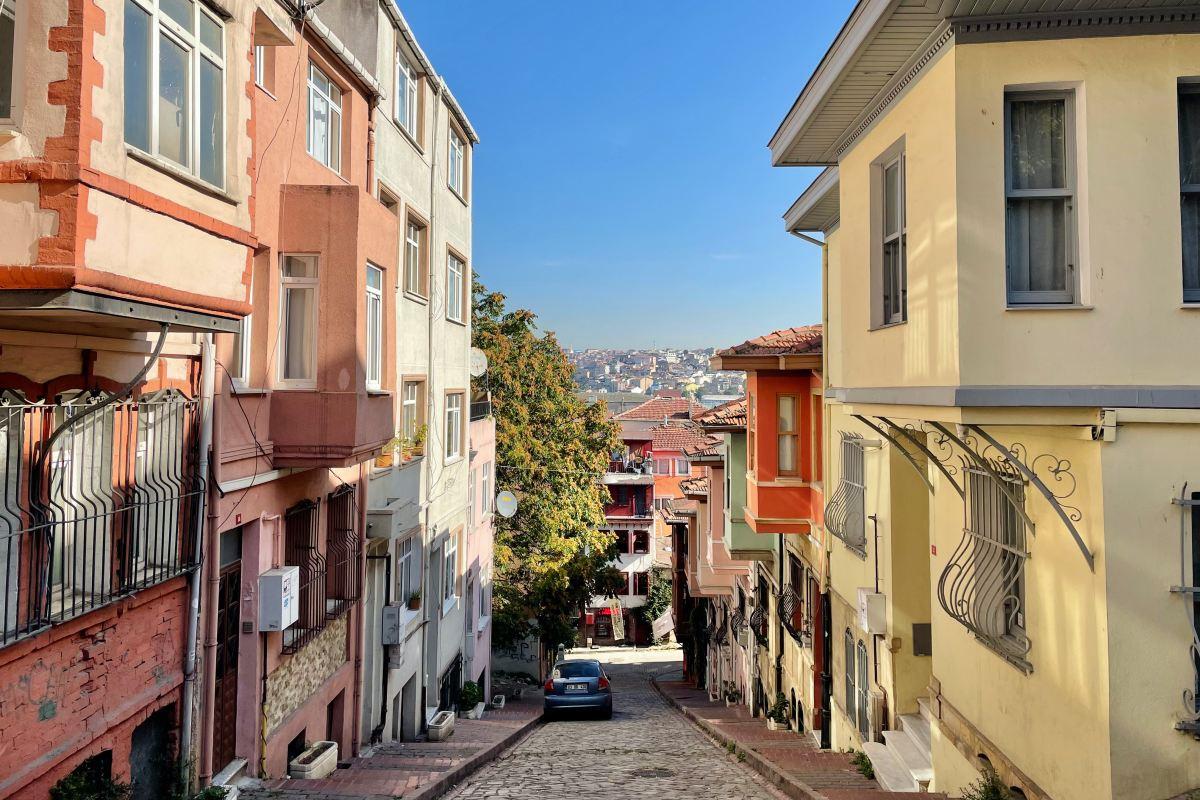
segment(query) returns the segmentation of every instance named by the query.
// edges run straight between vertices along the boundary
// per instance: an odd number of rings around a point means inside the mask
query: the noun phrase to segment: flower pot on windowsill
[[[409,598],[407,602],[407,607],[409,610],[416,611],[420,609],[421,605],[421,599],[419,595],[414,595]]]

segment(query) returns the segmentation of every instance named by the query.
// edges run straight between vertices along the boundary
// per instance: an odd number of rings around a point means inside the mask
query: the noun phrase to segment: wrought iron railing
[[[824,514],[825,528],[842,540],[848,547],[861,554],[865,552],[866,543],[865,520],[865,447],[861,436],[852,432],[841,431],[841,476],[834,494],[827,504]]]
[[[316,637],[325,627],[329,618],[326,597],[326,563],[318,544],[318,503],[312,500],[304,500],[285,511],[285,564],[299,566],[298,620],[283,632],[283,653],[295,652]]]
[[[767,647],[768,643],[768,633],[767,629],[768,621],[768,614],[764,605],[761,602],[750,615],[748,622],[751,631],[760,647]]]
[[[962,538],[939,578],[937,592],[939,603],[945,612],[967,628],[982,642],[1021,669],[1028,671],[1031,667],[1027,657],[1032,645],[1025,631],[1024,586],[1025,566],[1028,556],[1023,515],[1014,502],[1024,503],[1024,485],[1019,474],[1004,460],[987,460],[987,468],[964,460],[964,472],[967,478],[967,517]]]
[[[804,613],[803,601],[792,585],[788,584],[783,589],[779,596],[778,605],[778,612],[785,628],[794,640],[805,645],[810,644],[810,635],[809,626]]]
[[[716,629],[713,638],[716,644],[723,646],[728,642],[729,630],[728,619],[723,619]]]
[[[3,466],[0,506],[0,647],[51,625],[77,617],[135,591],[170,579],[194,568],[196,526],[202,513],[204,486],[198,470],[198,402],[173,389],[103,405],[104,394],[88,391],[60,395],[51,403],[31,403],[17,391],[0,391],[0,462]],[[45,448],[55,430],[77,416],[78,422],[65,428],[47,454]]]

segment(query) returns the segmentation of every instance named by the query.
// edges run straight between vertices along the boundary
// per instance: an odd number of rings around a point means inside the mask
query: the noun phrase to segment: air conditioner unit
[[[875,687],[869,691],[869,722],[872,741],[882,741],[884,726],[887,714],[887,704],[885,692]]]
[[[258,622],[259,630],[263,632],[272,632],[283,631],[298,620],[299,604],[298,592],[299,584],[299,566],[285,566],[262,573],[259,577],[259,607]]]
[[[858,627],[864,632],[874,635],[886,635],[887,631],[886,620],[886,596],[871,589],[860,587],[858,591]]]

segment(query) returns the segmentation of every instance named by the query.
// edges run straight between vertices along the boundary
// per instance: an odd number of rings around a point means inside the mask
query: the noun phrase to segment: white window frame
[[[148,155],[190,175],[207,184],[220,188],[225,187],[228,155],[227,136],[221,136],[222,156],[219,162],[221,180],[214,182],[201,176],[200,167],[201,120],[200,116],[201,60],[208,59],[220,72],[221,97],[219,103],[222,128],[228,129],[225,50],[228,46],[225,23],[219,14],[200,0],[194,0],[193,7],[192,30],[187,30],[159,8],[160,0],[128,0],[150,14],[151,39],[149,56],[150,72],[149,86],[150,90],[149,105],[150,122]],[[187,111],[188,121],[187,127],[189,164],[183,165],[159,152],[159,91],[160,43],[164,36],[187,53],[189,74]],[[204,44],[199,32],[202,14],[220,29],[223,53],[218,54]],[[126,142],[127,147],[142,152],[139,146]],[[126,8],[122,2],[122,15]]]
[[[396,123],[413,138],[417,138],[417,131],[419,104],[419,83],[416,71],[401,52],[397,50],[396,57],[395,82],[395,100],[393,114]]]
[[[451,531],[448,535],[443,551],[442,577],[443,583],[443,615],[458,601],[457,589],[458,569],[458,562],[457,558],[459,545],[457,531]]]
[[[255,85],[262,89],[267,90],[265,79],[266,45],[255,44],[254,49],[255,79]]]
[[[427,280],[424,273],[425,254],[428,227],[422,225],[410,215],[405,218],[404,279],[404,291],[409,294],[424,298],[428,292]],[[415,280],[410,281],[414,276],[415,269]]]
[[[446,315],[449,320],[460,323],[464,323],[465,299],[465,282],[467,271],[466,262],[453,252],[449,252],[447,259],[446,288]]]
[[[1005,281],[1006,299],[1008,307],[1036,307],[1040,305],[1074,305],[1079,303],[1081,290],[1079,260],[1079,211],[1075,90],[1057,89],[1014,89],[1005,91],[1003,130],[1005,177]],[[1065,291],[1018,291],[1011,288],[1009,275],[1011,238],[1007,205],[1014,199],[1065,199],[1064,226]],[[1055,189],[1018,190],[1013,188],[1013,149],[1010,112],[1013,102],[1059,100],[1064,102],[1064,187]]]
[[[28,5],[31,0],[0,0],[0,12],[13,20],[14,27],[10,95],[10,108],[8,116],[0,116],[0,128],[17,127],[21,118],[23,95],[23,82],[24,48],[20,44],[25,41],[25,25],[28,14]]]
[[[250,366],[252,327],[252,313],[241,318],[240,327],[234,346],[236,348],[239,359],[237,372],[231,372],[231,378],[235,387],[244,388],[248,386],[250,381]],[[252,301],[253,297],[253,276],[251,282],[249,293]]]
[[[368,389],[380,390],[383,370],[384,329],[385,325],[383,290],[385,275],[382,269],[368,262],[366,270],[365,305],[366,343],[366,385]],[[378,287],[371,287],[371,276],[378,276]]]
[[[469,474],[467,498],[467,514],[468,528],[473,529],[475,525],[475,517],[478,470],[472,469]]]
[[[280,281],[279,329],[278,333],[279,339],[277,371],[278,384],[283,388],[300,389],[308,389],[315,388],[316,384],[319,339],[317,333],[319,321],[320,295],[319,279],[321,267],[319,255],[310,253],[286,253],[280,255],[279,269]],[[289,334],[287,323],[287,296],[289,289],[311,288],[314,290],[311,321],[312,329],[310,334],[313,338],[311,373],[312,379],[290,378],[285,377],[287,343]],[[290,256],[312,258],[316,266],[316,278],[301,278],[285,277],[284,272],[285,259]]]
[[[674,459],[675,476],[691,476],[691,468],[690,461],[684,457],[678,457]]]
[[[309,155],[322,164],[336,173],[341,174],[341,152],[343,144],[342,115],[342,99],[346,94],[336,82],[314,62],[309,60],[308,64],[306,149]],[[329,132],[333,131],[335,116],[338,134],[336,149],[333,145],[333,136],[329,135],[326,140],[327,152],[320,154],[314,152],[313,132],[314,128],[314,97],[324,102],[328,108]],[[320,75],[328,85],[339,91],[336,100],[314,82],[314,72]]]
[[[464,182],[465,176],[464,162],[466,149],[463,139],[453,125],[449,125],[449,153],[447,163],[448,174],[447,178],[449,188],[461,198],[465,196]]]
[[[884,162],[879,172],[881,205],[880,226],[881,277],[880,288],[880,302],[882,310],[882,325],[898,324],[907,321],[907,224],[906,201],[906,158],[902,149],[896,156]],[[889,308],[887,288],[889,280],[894,277],[888,271],[886,254],[889,246],[894,244],[898,251],[897,274],[894,278],[895,284],[893,288],[899,293],[899,297],[892,297]],[[887,189],[887,172],[893,168],[897,170],[897,197],[889,197]],[[892,203],[896,204],[897,230],[889,234],[887,230],[887,211]]]
[[[489,515],[492,510],[492,471],[493,465],[491,461],[487,461],[482,467],[481,502],[481,511],[483,515]]]
[[[401,386],[401,408],[402,414],[400,432],[403,437],[408,438],[415,436],[421,425],[421,396],[425,384],[425,380],[403,379]],[[410,387],[415,391],[411,403],[408,397],[408,391]],[[411,419],[413,423],[412,432],[408,430],[407,422]]]
[[[402,603],[407,603],[408,598],[414,592],[414,583],[412,574],[413,554],[415,549],[414,536],[409,536],[398,542],[397,547],[396,567],[398,600]]]
[[[462,447],[463,407],[465,392],[448,392],[445,396],[444,420],[445,424],[445,459],[447,463],[463,458]],[[450,424],[453,416],[454,424]]]

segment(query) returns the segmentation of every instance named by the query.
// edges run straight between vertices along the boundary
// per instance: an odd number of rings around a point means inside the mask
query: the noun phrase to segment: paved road
[[[514,748],[445,796],[454,800],[479,800],[483,798],[521,798],[531,800],[730,800],[777,800],[781,797],[750,770],[710,740],[662,700],[648,681],[653,674],[678,672],[679,651],[608,651],[597,655],[606,665],[614,686],[614,718],[610,721],[587,719],[556,720],[543,725]]]

